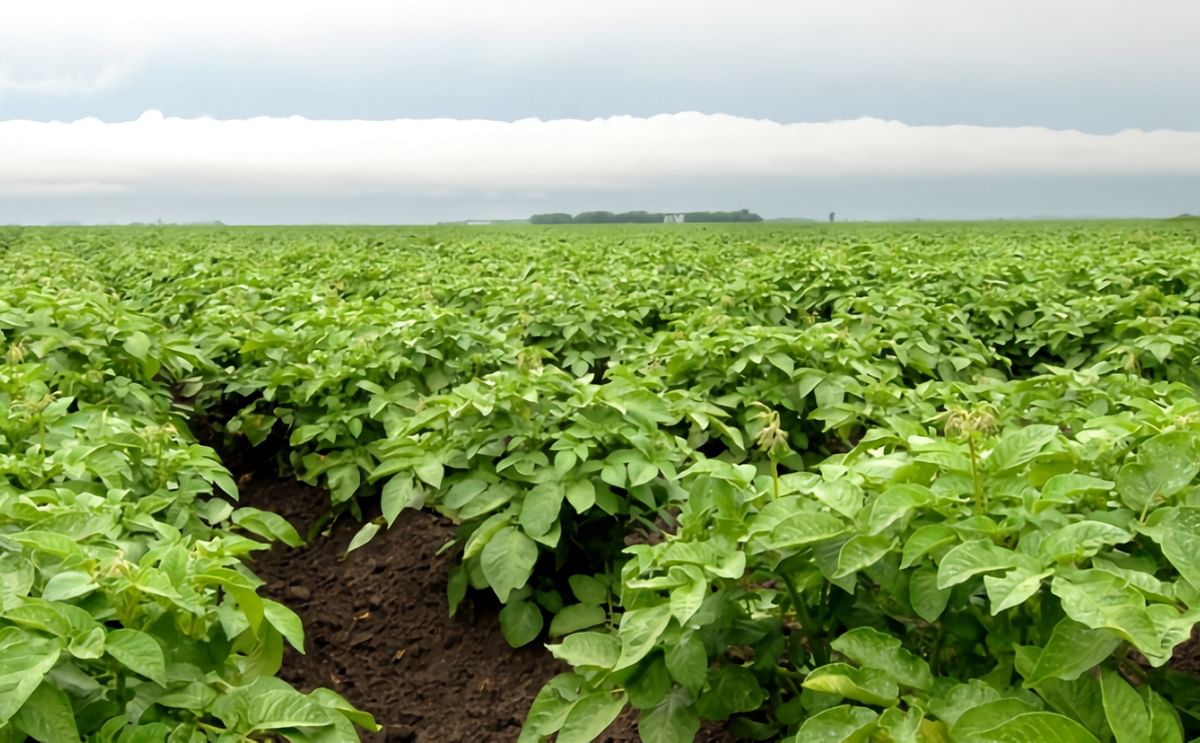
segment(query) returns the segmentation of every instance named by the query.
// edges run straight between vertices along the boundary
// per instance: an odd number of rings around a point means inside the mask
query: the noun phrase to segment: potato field
[[[965,224],[540,226],[339,228],[128,227],[0,229],[0,743],[95,741],[126,743],[417,741],[766,740],[893,743],[1181,743],[1200,734],[1200,419],[1200,230],[1193,221]]]

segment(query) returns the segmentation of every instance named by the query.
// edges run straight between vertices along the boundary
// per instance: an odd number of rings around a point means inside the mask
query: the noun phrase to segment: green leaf
[[[557,743],[590,743],[596,738],[615,720],[626,704],[626,694],[605,690],[601,690],[586,695],[580,698],[569,711],[556,739]]]
[[[1092,556],[1107,546],[1125,543],[1133,539],[1133,534],[1123,529],[1101,521],[1085,520],[1066,525],[1047,535],[1039,546],[1039,555],[1045,562],[1079,561]]]
[[[936,622],[947,606],[951,593],[950,589],[942,589],[938,587],[938,571],[930,566],[923,566],[913,571],[910,577],[909,592],[910,603],[917,615],[927,622]]]
[[[651,651],[671,620],[671,607],[667,604],[661,604],[656,606],[626,611],[621,617],[618,633],[621,644],[621,652],[616,669],[626,668],[640,660]]]
[[[870,668],[884,672],[904,687],[925,691],[932,687],[933,679],[928,663],[903,648],[899,639],[869,627],[860,627],[845,633],[831,643],[832,648],[864,668]]]
[[[134,629],[127,628],[110,631],[106,637],[105,651],[125,667],[153,681],[160,686],[166,687],[168,683],[165,656],[162,648],[151,635]]]
[[[10,720],[37,688],[45,676],[58,661],[61,651],[61,643],[57,640],[46,639],[23,631],[0,629],[0,692],[0,724]]]
[[[938,588],[945,589],[966,581],[975,576],[983,573],[1015,567],[1017,562],[1016,553],[998,546],[988,539],[977,539],[958,545],[945,554],[938,566],[937,581]]]
[[[650,462],[644,460],[636,459],[628,463],[629,486],[634,487],[648,483],[652,481],[658,476],[659,472],[657,466]]]
[[[534,603],[522,600],[508,603],[500,611],[499,618],[502,633],[509,645],[514,648],[523,646],[537,638],[543,628],[544,620],[541,609]]]
[[[983,580],[990,604],[990,613],[993,617],[1006,610],[1020,605],[1038,592],[1044,580],[1053,574],[1053,569],[1035,573],[1024,567],[1018,567],[999,577],[987,575]]]
[[[1150,724],[1148,729],[1150,733],[1149,739],[1155,743],[1182,743],[1184,738],[1182,725],[1179,715],[1174,706],[1160,695],[1147,686],[1143,686],[1139,689],[1139,693],[1144,699],[1150,718]]]
[[[247,694],[246,709],[246,719],[252,730],[273,730],[296,727],[321,726],[332,724],[333,719],[325,709],[294,689],[269,689],[269,690]]]
[[[444,466],[439,456],[435,454],[430,453],[414,467],[415,474],[423,481],[435,489],[440,488],[444,475]]]
[[[595,505],[596,499],[595,485],[589,480],[576,480],[566,487],[565,497],[577,513],[584,514]]]
[[[672,615],[680,625],[685,624],[700,608],[704,600],[710,593],[710,586],[702,569],[694,565],[677,565],[670,568],[668,576],[680,580],[680,584],[670,589],[669,604]]]
[[[842,547],[837,558],[837,566],[833,578],[837,579],[847,577],[876,563],[896,546],[896,541],[892,538],[880,536],[858,535],[848,540]]]
[[[234,523],[252,533],[269,540],[278,540],[290,547],[296,548],[305,545],[295,529],[287,520],[275,513],[248,507],[243,507],[233,511],[231,516]]]
[[[41,682],[12,719],[11,724],[35,740],[41,743],[72,743],[80,740],[73,709],[70,701],[64,692],[47,682]]]
[[[1115,671],[1105,667],[1101,672],[1101,691],[1105,716],[1113,733],[1117,743],[1140,743],[1145,740],[1148,731],[1152,730],[1149,712],[1136,690]]]
[[[1034,685],[1047,678],[1074,680],[1109,657],[1121,642],[1121,638],[1111,631],[1092,629],[1065,617],[1057,623],[1048,642],[1042,650],[1035,668],[1028,680],[1029,685]]]
[[[554,657],[576,668],[591,667],[605,669],[611,669],[616,665],[621,649],[620,641],[612,635],[604,632],[591,631],[589,632],[580,632],[567,636],[559,645],[546,645]]]
[[[80,571],[66,571],[55,575],[48,580],[42,592],[42,598],[49,601],[64,601],[81,596],[96,590],[98,586],[92,579],[91,574]]]
[[[382,514],[386,523],[390,527],[395,521],[403,510],[407,508],[420,508],[424,501],[424,491],[416,485],[412,477],[406,474],[399,474],[392,477],[383,487],[380,501]]]
[[[332,466],[326,474],[328,486],[331,494],[332,502],[336,504],[348,501],[355,495],[361,483],[361,471],[358,465],[352,462]]]
[[[701,716],[707,719],[723,720],[734,714],[753,711],[759,708],[768,696],[750,669],[737,665],[720,665],[713,668],[709,675],[709,687],[697,701],[697,709]]]
[[[1000,438],[985,461],[988,469],[996,473],[1001,473],[1016,470],[1037,458],[1045,447],[1060,434],[1056,426],[1039,424],[1006,431]]]
[[[576,573],[568,578],[568,583],[573,593],[580,602],[598,606],[604,604],[608,597],[608,590],[602,582],[591,576]]]
[[[696,695],[707,681],[709,668],[707,653],[703,642],[695,634],[687,633],[681,640],[668,646],[664,657],[667,669],[672,678],[682,686]]]
[[[1017,716],[1026,713],[1040,711],[1038,706],[1027,700],[1014,697],[1006,697],[992,700],[965,710],[954,723],[952,730],[954,740],[972,740],[974,735],[988,731],[997,727]]]
[[[506,602],[511,592],[524,586],[532,574],[537,558],[538,552],[536,543],[515,527],[506,526],[495,534],[484,547],[480,555],[483,574],[501,602]]]
[[[1165,638],[1155,621],[1147,611],[1142,594],[1122,580],[1108,573],[1096,570],[1078,572],[1070,581],[1059,575],[1051,583],[1051,591],[1061,599],[1063,609],[1070,618],[1092,629],[1110,629],[1127,639],[1156,667],[1164,664],[1170,659],[1173,646],[1187,638],[1187,634],[1181,634],[1177,641],[1164,644]]]
[[[1099,743],[1098,739],[1076,721],[1056,713],[1038,711],[1025,713],[1012,718],[996,727],[984,732],[979,733],[970,739],[970,743],[1030,743],[1034,741],[1052,741],[1056,743]]]
[[[276,601],[264,598],[263,602],[264,616],[268,623],[279,632],[298,653],[304,654],[304,630],[300,617],[288,607]]]
[[[867,533],[873,535],[879,534],[889,527],[911,514],[913,510],[935,501],[935,494],[925,486],[906,483],[890,487],[877,497],[872,504],[867,522]]]
[[[897,702],[898,689],[896,681],[886,672],[868,668],[857,669],[845,663],[831,663],[815,669],[809,673],[803,682],[804,688],[836,695],[871,705],[890,706]]]
[[[694,707],[691,695],[684,689],[677,688],[669,693],[659,704],[652,709],[642,712],[638,721],[638,732],[643,743],[691,743],[700,729],[700,717]]]
[[[867,743],[877,728],[878,714],[862,706],[840,705],[823,711],[805,720],[794,739],[795,743]]]
[[[564,496],[564,490],[558,482],[549,482],[539,484],[527,492],[520,513],[519,522],[524,532],[533,537],[538,537],[547,533],[558,518]]]
[[[346,550],[347,554],[356,550],[369,543],[380,530],[381,525],[373,520],[364,524],[356,533],[350,542]]]
[[[1064,504],[1074,504],[1079,494],[1098,491],[1105,492],[1112,489],[1114,482],[1078,473],[1063,473],[1052,477],[1044,483],[1041,489],[1041,499],[1050,502]]]
[[[607,620],[607,614],[603,608],[599,606],[579,603],[565,606],[555,614],[550,624],[549,633],[551,637],[558,637],[602,624]]]
[[[144,333],[139,331],[135,331],[124,341],[123,346],[126,351],[132,356],[140,361],[146,360],[149,354],[151,342],[148,336]]]
[[[1191,432],[1177,431],[1156,436],[1142,443],[1135,461],[1125,465],[1119,472],[1116,483],[1117,490],[1124,503],[1135,511],[1141,512],[1153,503],[1172,496],[1190,484],[1200,470],[1200,458],[1197,454],[1197,436]]]
[[[906,569],[921,560],[924,556],[941,548],[949,546],[957,541],[958,535],[954,530],[943,524],[931,524],[919,528],[909,535],[904,545],[902,554],[901,569]]]
[[[762,540],[758,547],[759,551],[784,550],[793,550],[798,547],[832,539],[848,531],[847,525],[842,519],[826,513],[816,512],[802,512],[785,519],[774,527],[768,537]]]

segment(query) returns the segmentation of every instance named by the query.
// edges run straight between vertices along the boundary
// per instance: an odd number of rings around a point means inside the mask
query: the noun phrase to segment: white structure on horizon
[[[664,215],[664,223],[685,223],[685,214],[681,213],[669,213]]]

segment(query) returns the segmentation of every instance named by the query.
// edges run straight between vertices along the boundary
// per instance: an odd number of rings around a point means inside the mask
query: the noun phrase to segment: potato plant
[[[1181,740],[1200,733],[1200,705],[1193,678],[1170,665],[1200,616],[1196,551],[1200,422],[1200,262],[1195,229],[1178,223],[638,228],[26,230],[5,249],[17,279],[0,319],[10,357],[29,353],[62,411],[126,421],[143,446],[191,451],[169,470],[157,454],[129,475],[132,508],[166,488],[173,501],[148,515],[180,533],[151,529],[154,544],[220,544],[188,559],[187,577],[217,571],[234,583],[208,586],[217,608],[201,622],[226,674],[253,664],[258,680],[227,674],[196,735],[262,734],[234,699],[241,683],[271,685],[272,663],[255,661],[296,629],[285,608],[250,598],[256,584],[240,561],[265,538],[299,539],[284,523],[211,497],[225,473],[185,433],[190,422],[215,427],[229,446],[273,454],[282,470],[329,489],[331,517],[363,520],[351,549],[363,548],[407,508],[431,508],[459,523],[447,593],[450,612],[474,589],[503,601],[500,624],[511,645],[541,643],[572,669],[547,685],[529,712],[524,739],[590,740],[631,705],[645,741],[689,741],[705,720],[724,721],[743,738],[809,741],[1076,741]],[[362,717],[328,695],[306,697],[341,736]],[[100,474],[76,467],[44,476],[57,481],[103,482]],[[8,482],[23,499],[44,486],[35,478]],[[78,295],[52,286],[54,271],[75,279]],[[90,359],[69,375],[57,374],[68,355]],[[54,442],[80,455],[75,434]],[[88,295],[102,311],[68,305]],[[119,676],[87,667],[115,688]],[[298,724],[287,735],[319,735]]]

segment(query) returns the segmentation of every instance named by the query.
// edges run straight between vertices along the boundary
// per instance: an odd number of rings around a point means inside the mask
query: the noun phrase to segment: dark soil
[[[515,740],[526,712],[538,690],[552,676],[567,669],[552,658],[538,642],[517,650],[509,647],[499,631],[497,602],[488,594],[476,593],[463,602],[455,619],[448,618],[445,585],[453,554],[435,554],[454,533],[450,522],[426,513],[405,511],[391,528],[382,530],[369,544],[341,559],[359,524],[347,516],[334,526],[328,538],[317,536],[307,548],[291,549],[279,545],[255,559],[253,569],[267,583],[262,593],[285,603],[300,615],[306,631],[306,656],[288,649],[280,676],[305,691],[321,686],[336,690],[354,704],[372,713],[384,729],[370,740],[442,743]],[[329,508],[328,493],[290,480],[250,473],[241,477],[242,503],[280,513],[302,533]],[[626,713],[599,740],[616,742],[638,741],[634,716]],[[726,730],[715,728],[698,736],[701,741],[733,740]]]

